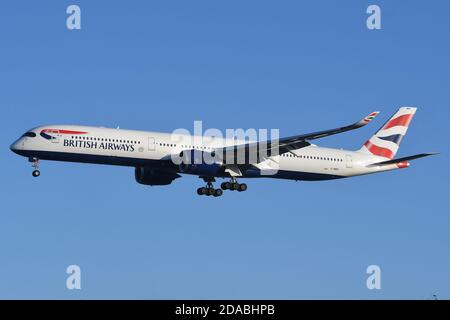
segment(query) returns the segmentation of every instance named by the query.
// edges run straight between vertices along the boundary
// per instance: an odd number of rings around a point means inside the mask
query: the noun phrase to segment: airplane
[[[183,174],[195,175],[203,179],[207,186],[197,188],[197,194],[217,197],[222,195],[224,189],[241,192],[247,190],[247,184],[237,182],[242,178],[271,178],[307,181],[329,180],[363,175],[410,167],[409,161],[437,153],[423,153],[394,159],[402,140],[417,109],[413,107],[401,107],[383,126],[356,151],[319,147],[309,141],[364,127],[380,112],[373,112],[358,122],[334,129],[263,141],[255,141],[185,135],[176,135],[168,133],[138,131],[86,126],[64,125],[53,125],[41,126],[28,130],[9,147],[14,153],[28,158],[34,168],[32,175],[36,177],[40,176],[39,160],[47,160],[135,167],[135,180],[142,185],[169,185]],[[217,190],[213,184],[217,178],[227,179]]]

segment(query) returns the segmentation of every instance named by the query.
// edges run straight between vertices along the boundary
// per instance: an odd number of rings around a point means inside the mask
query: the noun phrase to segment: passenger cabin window
[[[27,132],[23,134],[22,137],[32,137],[30,138],[36,137],[36,133],[32,132]]]

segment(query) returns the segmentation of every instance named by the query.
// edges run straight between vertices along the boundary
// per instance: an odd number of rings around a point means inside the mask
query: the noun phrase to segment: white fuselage
[[[39,159],[104,164],[121,165],[135,167],[156,167],[165,166],[174,154],[178,154],[184,150],[198,150],[210,152],[214,149],[244,143],[244,141],[207,137],[180,135],[164,133],[70,125],[49,125],[35,128],[29,131],[34,134],[23,135],[10,148],[15,152],[26,157]],[[240,177],[267,177],[297,180],[323,180],[340,178],[398,169],[398,165],[368,166],[372,164],[387,160],[386,158],[347,150],[327,148],[313,145],[272,157],[253,166],[254,169],[241,173]],[[277,170],[271,175],[261,174],[258,170],[264,171],[268,167],[273,168],[273,163],[277,163]],[[171,169],[180,172],[175,165]]]

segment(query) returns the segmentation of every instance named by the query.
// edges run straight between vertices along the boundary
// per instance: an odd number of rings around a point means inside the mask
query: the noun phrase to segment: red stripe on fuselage
[[[397,126],[405,126],[407,127],[410,123],[412,119],[413,115],[414,114],[406,114],[398,117],[389,121],[383,128],[383,130],[386,129]]]
[[[52,133],[69,134],[86,134],[89,132],[77,131],[68,130],[54,129],[45,129],[41,131],[45,133]]]
[[[365,141],[367,142],[363,145],[373,154],[379,156],[385,157],[391,159],[393,159],[394,154],[393,151],[389,150],[390,149],[380,147],[371,143],[370,141]]]

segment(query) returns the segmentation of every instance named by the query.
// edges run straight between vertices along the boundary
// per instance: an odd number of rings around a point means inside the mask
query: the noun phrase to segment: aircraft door
[[[346,168],[351,168],[353,167],[353,163],[352,156],[350,155],[346,155]]]
[[[153,137],[149,137],[148,140],[148,151],[156,151],[156,147],[155,138]]]

